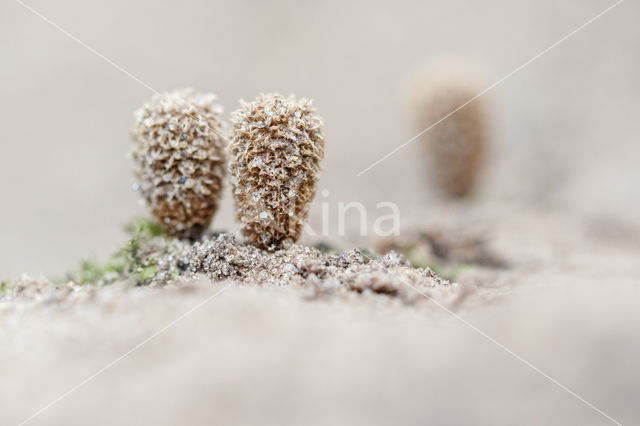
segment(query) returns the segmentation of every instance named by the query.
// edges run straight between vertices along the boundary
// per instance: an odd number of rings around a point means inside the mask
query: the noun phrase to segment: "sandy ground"
[[[639,150],[638,89],[640,27],[636,23],[640,5],[628,0],[491,91],[487,99],[492,106],[492,151],[482,189],[470,206],[438,205],[426,188],[418,146],[409,146],[359,178],[357,173],[414,135],[402,94],[404,77],[411,66],[436,55],[456,53],[478,58],[495,82],[614,2],[610,1],[411,1],[338,4],[333,2],[207,2],[196,0],[154,7],[142,0],[93,3],[71,0],[63,5],[34,0],[28,4],[159,91],[188,85],[218,93],[227,111],[263,90],[310,96],[326,122],[327,154],[318,197],[310,217],[311,226],[320,228],[322,206],[330,208],[330,230],[322,239],[344,248],[389,244],[372,236],[356,238],[357,218],[348,218],[346,236],[337,237],[337,202],[360,201],[369,208],[368,225],[376,218],[376,202],[393,200],[401,209],[403,240],[434,229],[453,242],[481,234],[484,250],[505,262],[499,267],[465,261],[452,286],[431,289],[426,297],[408,305],[399,298],[365,291],[311,299],[304,285],[279,286],[204,280],[161,288],[136,288],[120,282],[100,289],[56,287],[37,275],[55,276],[76,267],[80,258],[104,258],[123,243],[122,224],[144,211],[131,188],[131,168],[125,156],[133,110],[151,95],[148,90],[13,1],[0,4],[0,121],[3,127],[0,161],[0,279],[11,279],[26,271],[19,294],[0,298],[0,424],[38,424],[277,424],[635,424],[639,423],[640,232]],[[235,231],[228,193],[213,228]]]
[[[495,220],[504,215],[504,209],[461,209],[444,221],[436,219],[428,224],[447,229],[458,221],[460,235],[483,222],[487,248],[510,264],[500,268],[472,266],[459,275],[458,284],[433,288],[409,306],[397,298],[371,292],[311,299],[305,285],[268,286],[204,281],[159,288],[139,288],[116,283],[99,289],[58,287],[25,278],[20,294],[0,303],[0,355],[2,424],[18,424],[72,389],[71,393],[31,420],[28,424],[120,424],[134,419],[141,424],[301,424],[616,424],[558,385],[555,380],[621,424],[638,423],[637,399],[639,379],[636,366],[640,350],[637,328],[640,319],[638,282],[640,249],[629,235],[593,233],[593,225],[561,215],[511,211],[508,220]]]

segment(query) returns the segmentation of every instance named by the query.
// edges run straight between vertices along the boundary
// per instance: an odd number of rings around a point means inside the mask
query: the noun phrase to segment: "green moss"
[[[445,274],[440,266],[432,263],[432,264],[427,265],[418,267],[425,269],[427,268],[434,272],[435,274],[444,278],[446,278],[445,275],[447,274]]]
[[[460,273],[466,271],[470,270],[474,267],[472,265],[464,264],[459,264],[454,266],[452,270],[447,274],[447,279],[451,280],[455,280]]]
[[[339,252],[335,248],[328,244],[324,242],[319,242],[312,246],[325,254],[335,254]]]
[[[79,284],[102,283],[110,283],[120,278],[125,271],[127,264],[126,259],[120,251],[110,257],[104,265],[92,260],[84,260],[81,262],[80,269],[74,277],[76,282]]]
[[[4,296],[9,294],[10,292],[11,294],[11,288],[10,290],[9,285],[7,282],[3,281],[4,282],[0,282],[0,296]]]
[[[125,226],[125,231],[131,235],[134,236],[153,237],[157,237],[165,235],[159,225],[154,221],[148,218],[142,217],[136,217],[130,222]]]
[[[103,267],[96,262],[92,260],[83,260],[81,263],[76,280],[78,284],[82,284],[93,283],[97,282],[101,280],[105,274]]]
[[[362,248],[358,248],[358,251],[363,255],[364,261],[365,264],[369,262],[370,260],[374,260],[378,258],[380,256],[375,253],[369,249],[360,247]]]
[[[137,284],[144,282],[152,278],[159,271],[155,265],[149,265],[147,266],[141,266],[136,269],[129,277]]]
[[[157,272],[157,268],[147,259],[140,259],[141,248],[145,241],[155,237],[166,236],[157,224],[151,220],[139,217],[134,219],[125,226],[125,230],[130,236],[125,246],[111,255],[105,263],[101,263],[94,260],[83,260],[77,272],[71,274],[59,281],[64,282],[70,279],[80,284],[107,284],[123,278],[129,277],[137,283],[149,279]]]
[[[400,247],[400,251],[406,258],[413,267],[418,268],[425,268],[429,267],[431,269],[435,271],[435,266],[428,263],[423,259],[416,255],[415,250],[410,247]]]
[[[432,262],[434,261],[429,262],[425,259],[416,253],[416,249],[409,245],[405,245],[396,249],[406,257],[412,267],[417,268],[428,268],[438,275],[450,281],[454,281],[461,272],[471,269],[474,266],[467,264],[443,265]]]
[[[415,247],[408,245],[404,245],[397,248],[396,250],[406,258],[412,267],[417,268],[428,268],[437,274],[440,275],[439,273],[440,267],[435,264],[428,262],[416,253]]]
[[[155,222],[145,218],[137,218],[127,225],[126,230],[130,233],[131,237],[122,251],[123,255],[126,260],[125,272],[131,281],[137,285],[150,280],[158,271],[157,267],[154,259],[141,256],[141,248],[147,240],[158,237],[170,238],[161,229]]]

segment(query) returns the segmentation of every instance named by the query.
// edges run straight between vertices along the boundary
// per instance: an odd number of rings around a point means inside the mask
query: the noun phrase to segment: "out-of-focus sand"
[[[278,91],[313,97],[326,122],[327,157],[320,187],[330,194],[317,196],[310,224],[320,226],[320,203],[330,202],[330,240],[348,246],[374,243],[351,235],[337,238],[337,202],[361,201],[368,206],[372,223],[378,201],[394,201],[400,206],[403,230],[431,226],[484,228],[491,248],[509,261],[507,270],[469,269],[457,277],[467,298],[448,308],[622,424],[638,423],[639,355],[640,200],[638,159],[640,46],[639,5],[628,0],[491,91],[494,145],[485,183],[473,206],[439,206],[425,187],[417,146],[409,146],[359,178],[355,174],[414,135],[401,95],[402,79],[410,66],[437,55],[456,53],[473,56],[486,65],[494,82],[614,2],[596,0],[567,2],[540,1],[307,3],[194,1],[168,5],[133,1],[91,4],[74,0],[61,5],[33,0],[31,6],[159,91],[189,85],[218,93],[227,111],[261,91]],[[41,414],[29,424],[173,424],[248,423],[293,424],[613,424],[608,419],[427,300],[411,308],[381,296],[307,301],[292,287],[233,286]],[[124,156],[133,110],[150,96],[149,90],[81,47],[15,2],[0,5],[2,154],[0,158],[0,278],[10,278],[22,272],[56,274],[72,269],[82,257],[105,257],[126,239],[119,228],[135,214],[145,213],[130,188],[130,166]],[[176,288],[130,288],[119,285],[71,293],[33,284],[24,295],[0,302],[0,424],[20,423],[227,285],[204,281]],[[235,230],[228,193],[213,227]],[[358,229],[355,216],[347,229]]]
[[[604,425],[614,424],[528,367],[454,319],[441,315],[379,307],[304,302],[281,289],[276,292],[233,287],[45,412],[28,424],[105,425],[132,423],[165,425],[186,424],[445,424],[504,425],[575,424]],[[623,424],[636,424],[638,383],[637,294],[632,283],[619,281],[608,290],[598,281],[584,280],[579,292],[560,288],[514,295],[508,303],[463,313],[464,318]],[[99,293],[91,302],[38,306],[45,314],[28,315],[29,307],[16,308],[22,316],[21,327],[3,322],[2,336],[11,335],[11,344],[1,352],[2,374],[3,425],[19,423],[221,288],[207,283],[190,292],[120,291],[114,288]],[[620,299],[608,297],[615,291]]]
[[[30,424],[125,424],[135,419],[142,424],[411,424],[603,424],[615,424],[561,387],[558,383],[623,424],[637,424],[638,360],[640,353],[637,325],[640,320],[638,281],[640,248],[626,237],[594,234],[591,225],[562,216],[511,211],[510,220],[502,220],[488,209],[459,215],[467,224],[481,217],[491,250],[509,262],[510,268],[496,271],[474,266],[458,276],[459,286],[431,288],[425,297],[406,307],[399,299],[370,293],[307,300],[305,287],[240,285],[227,282],[203,282],[162,288],[132,287],[115,284],[97,289],[87,286],[75,292],[28,280],[13,300],[0,302],[0,395],[3,424],[16,424],[38,413]],[[37,412],[64,395],[62,399],[44,411]]]

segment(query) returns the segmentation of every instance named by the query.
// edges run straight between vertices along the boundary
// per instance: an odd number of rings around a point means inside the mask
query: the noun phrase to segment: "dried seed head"
[[[196,94],[191,88],[153,96],[151,101],[135,112],[135,121],[131,133],[134,143],[132,153],[137,181],[135,185],[164,230],[173,235],[180,237],[197,238],[208,226],[218,206],[225,170],[223,127],[220,115],[223,108],[214,104],[215,94]]]
[[[296,100],[293,96],[287,98],[275,94],[259,96],[251,103],[243,103],[241,108],[232,114],[232,127],[230,150],[230,171],[236,208],[236,215],[241,224],[241,230],[251,243],[259,247],[269,249],[285,247],[298,239],[311,202],[315,194],[315,186],[320,168],[319,163],[324,155],[324,140],[321,130],[322,121],[307,99]]]
[[[486,105],[483,98],[479,97],[466,105],[427,131],[420,137],[427,153],[428,161],[428,173],[433,183],[444,195],[456,198],[468,195],[475,185],[482,167],[487,143]],[[411,102],[414,113],[417,130],[422,132],[479,94],[483,88],[478,82],[482,74],[476,66],[465,62],[448,60],[419,67],[415,69],[411,84]]]

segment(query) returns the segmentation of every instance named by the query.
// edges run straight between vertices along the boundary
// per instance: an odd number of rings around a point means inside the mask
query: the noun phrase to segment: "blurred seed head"
[[[135,112],[135,120],[131,133],[134,144],[131,154],[134,162],[134,173],[137,180],[135,186],[164,230],[170,234],[183,238],[197,238],[208,226],[218,206],[225,172],[225,145],[223,124],[220,117],[222,108],[214,103],[216,96],[212,94],[200,94],[191,89],[183,89],[161,95],[154,95],[151,100]]]
[[[243,103],[240,109],[231,114],[232,127],[230,149],[230,171],[237,218],[241,223],[241,231],[253,245],[266,249],[286,247],[298,239],[313,199],[321,161],[324,156],[324,140],[321,130],[322,122],[308,99],[297,99],[293,96],[285,98],[277,94],[259,95],[252,103]]]
[[[459,198],[468,195],[476,185],[482,168],[487,147],[487,114],[485,100],[479,97],[424,133],[420,138],[426,154],[429,178],[437,189],[444,195],[451,198]],[[418,66],[413,70],[410,80],[410,100],[417,132],[423,131],[464,104],[477,95],[485,88],[482,84],[484,73],[475,63],[449,59]]]

